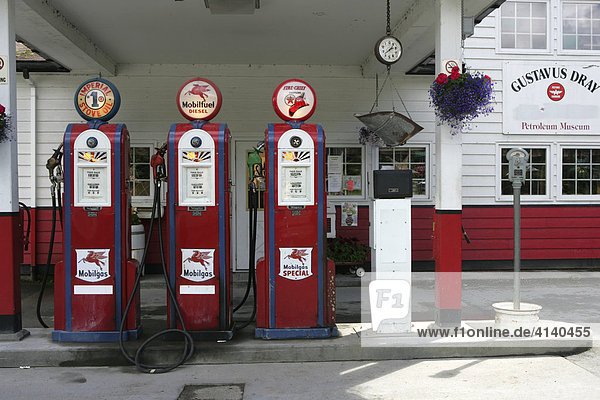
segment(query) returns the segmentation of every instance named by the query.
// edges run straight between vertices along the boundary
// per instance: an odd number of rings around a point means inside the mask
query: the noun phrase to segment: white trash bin
[[[137,224],[135,225],[131,225],[131,249],[132,247],[131,257],[141,263],[145,244],[145,232],[143,224]]]

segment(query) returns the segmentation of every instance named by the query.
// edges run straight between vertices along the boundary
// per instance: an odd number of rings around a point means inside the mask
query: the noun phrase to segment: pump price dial
[[[99,78],[94,78],[86,81],[77,89],[74,100],[76,109],[80,116],[86,120],[90,121],[95,119],[104,121],[108,121],[114,117],[119,109],[121,100],[119,92],[114,84],[106,80]]]

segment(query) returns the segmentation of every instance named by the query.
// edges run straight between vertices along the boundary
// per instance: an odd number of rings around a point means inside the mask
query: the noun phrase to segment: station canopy
[[[385,0],[186,0],[114,0],[92,1],[70,0],[16,0],[16,39],[73,73],[116,75],[119,64],[238,64],[289,65],[337,65],[360,66],[366,76],[373,75],[382,68],[373,55],[374,43],[386,33],[386,4]],[[435,23],[434,0],[391,0],[391,32],[401,40],[405,52],[393,71],[404,73],[430,57],[435,48]],[[463,0],[466,33],[472,21],[477,21],[503,2],[496,0]]]

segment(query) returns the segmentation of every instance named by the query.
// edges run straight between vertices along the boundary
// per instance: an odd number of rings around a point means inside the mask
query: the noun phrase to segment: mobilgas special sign
[[[527,63],[510,61],[503,64],[503,133],[511,134],[600,134],[600,66],[581,63]]]

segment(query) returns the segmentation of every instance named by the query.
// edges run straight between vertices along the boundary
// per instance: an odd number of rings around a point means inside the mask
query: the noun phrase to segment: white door
[[[249,222],[248,199],[248,191],[249,169],[247,165],[247,158],[249,154],[257,144],[258,140],[253,141],[235,141],[235,164],[233,196],[235,215],[233,223],[234,227],[233,232],[232,243],[235,253],[233,256],[235,270],[247,270],[249,266]],[[264,217],[263,198],[264,190],[259,190],[259,207],[257,215],[257,224],[255,261],[264,256]]]

